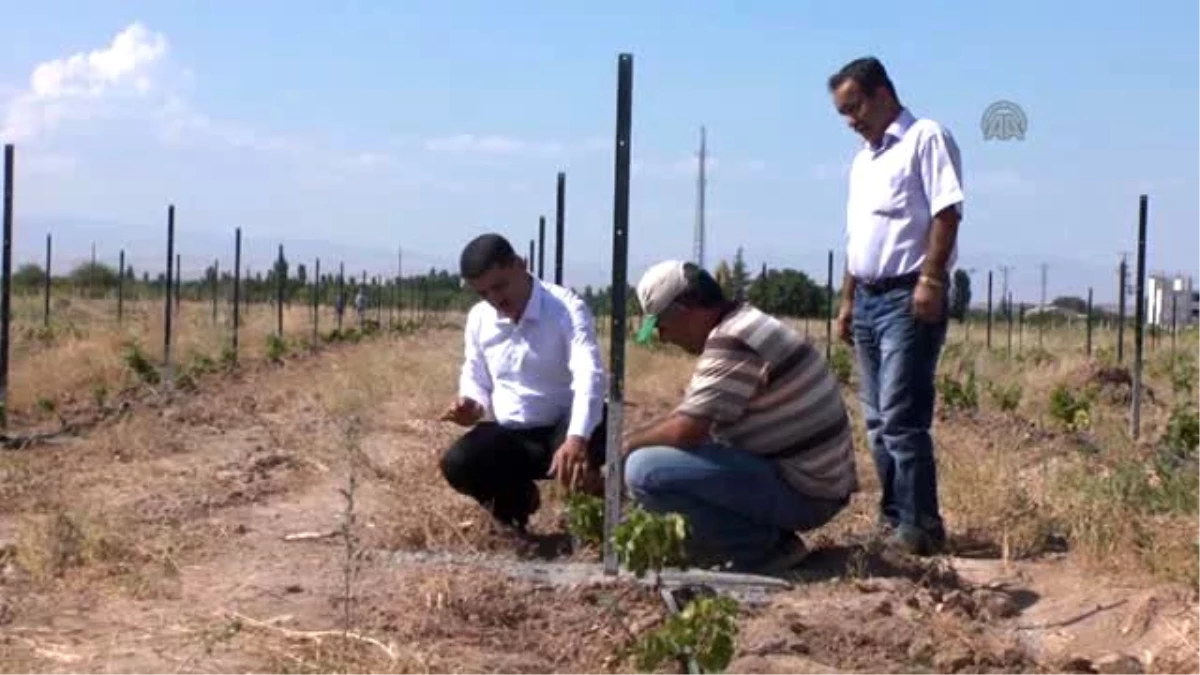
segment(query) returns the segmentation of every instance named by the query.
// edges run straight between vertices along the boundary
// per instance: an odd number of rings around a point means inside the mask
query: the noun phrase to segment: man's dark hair
[[[509,242],[503,236],[493,233],[488,233],[477,237],[469,242],[462,251],[460,258],[460,275],[467,280],[477,279],[493,268],[507,265],[517,260],[517,254]]]
[[[848,63],[829,78],[828,86],[831,92],[837,89],[847,80],[851,80],[857,83],[868,97],[874,98],[880,87],[886,88],[896,100],[900,100],[883,64],[875,57],[868,56],[856,59]]]
[[[676,298],[675,302],[685,307],[710,309],[727,307],[729,303],[721,287],[714,278],[705,270],[692,263],[685,263],[684,272],[687,283],[686,290]]]

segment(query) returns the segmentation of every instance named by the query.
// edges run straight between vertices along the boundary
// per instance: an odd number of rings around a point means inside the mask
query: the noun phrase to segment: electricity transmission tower
[[[997,268],[1001,271],[1002,278],[1001,301],[1004,306],[1006,316],[1011,316],[1011,299],[1008,294],[1008,273],[1016,268],[1008,265],[1002,265]]]

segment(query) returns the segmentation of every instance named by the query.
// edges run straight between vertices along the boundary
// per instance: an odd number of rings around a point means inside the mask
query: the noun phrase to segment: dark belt
[[[920,271],[898,276],[884,278],[869,282],[858,280],[855,286],[871,294],[879,294],[884,293],[901,288],[910,288],[915,287],[920,277]]]

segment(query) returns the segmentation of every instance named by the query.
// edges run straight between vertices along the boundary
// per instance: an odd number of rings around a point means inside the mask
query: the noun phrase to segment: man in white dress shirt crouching
[[[442,455],[441,473],[454,489],[477,500],[502,524],[523,532],[531,515],[541,506],[536,479],[555,478],[570,488],[597,484],[605,449],[605,374],[597,341],[593,316],[583,300],[570,290],[535,278],[504,237],[486,233],[469,242],[460,256],[460,275],[483,298],[470,311],[466,320],[464,360],[459,381],[459,395],[440,419],[471,428]]]

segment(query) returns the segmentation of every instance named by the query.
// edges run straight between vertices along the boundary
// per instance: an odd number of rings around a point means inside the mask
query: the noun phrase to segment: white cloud
[[[973,174],[968,173],[964,178],[964,189],[970,199],[971,194],[991,196],[1031,196],[1035,190],[1034,182],[1024,177],[1014,170],[986,170],[977,172]]]
[[[427,139],[424,144],[426,150],[437,153],[464,154],[476,154],[510,156],[553,157],[563,154],[565,150],[563,144],[552,141],[542,141],[524,140],[502,135],[479,135],[464,133],[451,136]]]
[[[159,130],[160,138],[167,143],[181,145],[196,142],[218,141],[232,148],[297,156],[302,152],[302,145],[290,139],[263,133],[239,123],[217,120],[193,109],[180,97],[172,95],[154,113],[160,125]]]
[[[117,34],[107,47],[39,63],[31,72],[28,88],[16,94],[9,103],[0,135],[8,142],[31,140],[49,133],[65,121],[91,118],[103,113],[107,105],[126,98],[144,98],[155,88],[155,67],[167,53],[168,44],[164,35],[152,32],[137,21]]]
[[[631,172],[636,176],[671,179],[694,179],[698,176],[699,164],[698,156],[692,156],[672,160],[636,159],[631,162]],[[725,160],[709,155],[706,161],[706,175],[710,177],[725,175],[734,176],[761,173],[766,170],[766,162],[756,159]]]
[[[850,161],[842,161],[840,162],[829,162],[816,165],[812,168],[811,176],[818,181],[843,181],[847,179],[851,165]]]
[[[0,87],[0,139],[25,145],[26,166],[37,173],[63,175],[75,171],[80,163],[74,156],[46,154],[46,147],[59,137],[79,132],[107,138],[113,130],[107,123],[122,122],[122,133],[134,125],[138,133],[175,151],[238,152],[257,153],[279,163],[279,172],[302,177],[307,185],[341,186],[369,175],[390,186],[466,191],[464,184],[446,180],[420,152],[431,152],[454,163],[483,159],[488,161],[523,158],[564,160],[571,153],[603,150],[612,147],[612,141],[594,137],[568,143],[551,140],[525,139],[507,135],[464,133],[433,138],[403,133],[383,137],[372,147],[348,147],[309,136],[286,136],[197,109],[188,94],[197,86],[197,74],[186,64],[172,63],[168,38],[136,20],[121,30],[104,45],[33,65],[25,87]]]
[[[756,159],[740,160],[734,164],[734,169],[743,173],[761,173],[767,171],[767,165],[765,161]]]
[[[42,175],[56,177],[63,177],[75,174],[80,165],[80,160],[75,156],[63,153],[51,152],[35,152],[23,156],[20,160],[21,170],[31,175]]]

